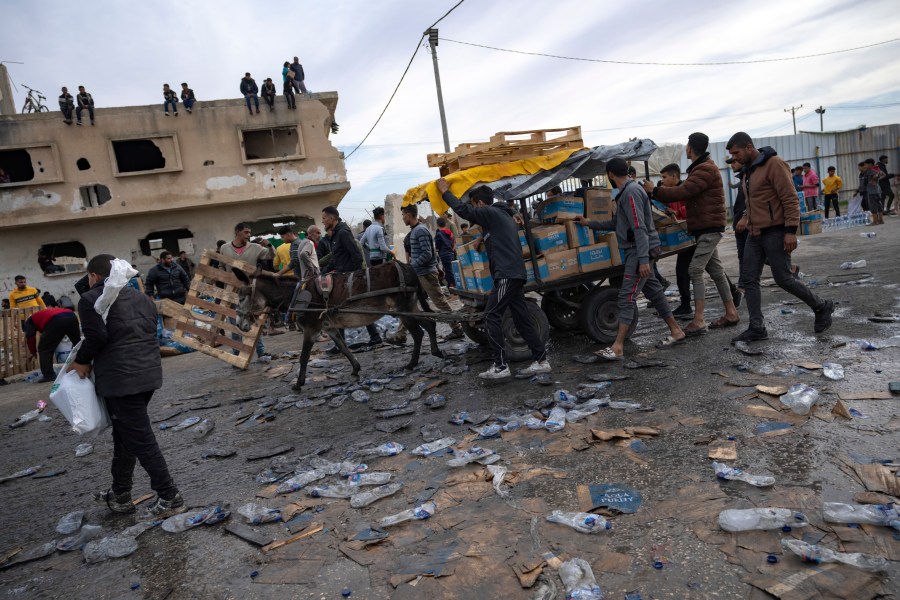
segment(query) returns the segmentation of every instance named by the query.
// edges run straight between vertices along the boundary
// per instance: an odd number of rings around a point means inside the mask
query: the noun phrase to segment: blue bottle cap
[[[253,578],[257,577],[259,575],[258,571],[253,571],[250,573],[250,577]]]
[[[778,562],[778,558],[777,556],[773,554],[769,554],[767,557],[767,562],[771,564],[774,564]]]
[[[344,588],[341,593],[342,597],[346,598],[351,596],[352,594],[352,590],[348,588]]]
[[[660,561],[656,561],[653,563],[653,567],[656,569],[661,569],[664,567],[664,563]]]
[[[136,590],[140,588],[140,583],[135,582],[130,585],[130,589],[132,590]]]
[[[782,527],[782,531],[785,532],[791,532],[792,530],[792,528],[790,526],[786,525]]]

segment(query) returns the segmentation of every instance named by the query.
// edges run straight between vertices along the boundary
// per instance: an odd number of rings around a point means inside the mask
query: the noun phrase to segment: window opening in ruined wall
[[[139,240],[139,245],[142,255],[157,258],[162,250],[167,250],[177,257],[181,251],[185,251],[189,256],[193,256],[195,251],[193,241],[193,233],[187,229],[178,229],[163,231],[153,232],[149,234],[144,238]]]
[[[244,162],[248,163],[278,160],[299,159],[305,157],[303,145],[298,126],[293,126],[250,130],[241,130],[241,140],[244,152]]]
[[[111,193],[107,186],[100,184],[93,184],[95,185],[82,186],[79,188],[83,209],[94,208],[102,205],[111,200]]]
[[[38,263],[43,273],[47,276],[84,272],[87,264],[87,253],[84,245],[77,241],[67,241],[46,244],[42,245],[38,252]]]
[[[112,141],[117,167],[119,173],[130,173],[166,169],[166,160],[158,146],[151,139],[137,139],[133,140]]]
[[[0,168],[4,172],[0,174],[0,185],[32,181],[35,175],[31,157],[28,151],[23,149],[7,150],[0,151]]]

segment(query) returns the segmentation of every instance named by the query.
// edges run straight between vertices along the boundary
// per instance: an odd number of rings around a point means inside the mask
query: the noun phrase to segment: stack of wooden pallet
[[[547,129],[511,132],[500,132],[491,137],[488,142],[459,144],[452,153],[427,154],[428,167],[438,167],[442,176],[467,168],[484,165],[508,162],[548,155],[566,149],[579,149],[584,147],[580,126],[557,129]]]
[[[25,373],[37,367],[37,361],[30,358],[30,352],[27,347],[26,338],[22,323],[41,308],[38,307],[27,307],[0,311],[0,378],[4,378]]]

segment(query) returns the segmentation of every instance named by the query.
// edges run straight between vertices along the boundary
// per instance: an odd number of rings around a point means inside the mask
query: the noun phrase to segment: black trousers
[[[882,195],[882,200],[884,204],[884,212],[888,212],[891,210],[895,196],[895,195],[890,185],[881,185]]]
[[[499,367],[506,366],[504,338],[501,325],[503,315],[507,308],[511,311],[514,324],[531,351],[533,360],[542,362],[546,357],[546,349],[535,328],[528,310],[523,290],[525,280],[517,279],[500,279],[494,281],[494,288],[488,298],[485,310],[485,324],[488,336],[489,345],[493,355],[495,365]]]
[[[829,218],[830,208],[833,205],[835,212],[836,217],[840,217],[839,199],[838,194],[824,194],[825,218]]]
[[[52,380],[56,377],[53,368],[54,351],[65,336],[75,345],[81,338],[78,319],[75,312],[58,314],[49,321],[41,334],[37,349],[40,360],[40,366],[43,377]]]
[[[135,465],[138,461],[150,477],[151,488],[164,500],[169,500],[177,494],[178,490],[170,474],[164,457],[154,435],[147,409],[150,400],[154,392],[149,391],[131,395],[105,398],[112,425],[114,446],[111,471],[113,479],[112,489],[115,494],[131,493]]]
[[[270,108],[274,107],[275,100],[275,96],[276,96],[274,93],[270,94],[265,94],[264,92],[263,97],[265,101]]]

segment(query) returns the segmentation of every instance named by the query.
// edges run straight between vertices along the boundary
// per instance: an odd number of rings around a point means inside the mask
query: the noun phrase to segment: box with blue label
[[[551,281],[579,274],[577,254],[577,250],[573,249],[567,249],[561,252],[556,252],[538,259],[538,275],[542,281]]]
[[[610,267],[612,264],[609,245],[606,242],[583,247],[577,249],[577,259],[580,272],[584,273]]]
[[[610,254],[611,266],[621,265],[624,261],[624,254],[620,252],[616,235],[614,232],[603,232],[597,231],[595,234],[595,239],[596,243],[605,243],[609,246]]]
[[[469,252],[469,254],[471,265],[474,270],[482,270],[487,271],[489,268],[489,261],[487,253],[473,248]]]
[[[535,281],[534,270],[531,261],[530,261],[525,264],[526,274],[526,284],[531,283]]]
[[[469,253],[470,245],[461,245],[456,247],[456,251],[457,257],[461,267],[471,267],[472,265],[471,254]]]
[[[549,254],[568,250],[568,242],[566,233],[566,229],[564,225],[545,225],[532,228],[532,236],[536,251],[540,254]]]
[[[485,293],[489,293],[493,288],[493,279],[489,270],[474,270],[474,278],[478,286],[478,290]]]
[[[451,264],[453,277],[457,286],[465,288],[464,278],[463,278],[461,266],[459,261],[452,261]]]
[[[580,198],[573,196],[557,196],[543,202],[539,208],[542,221],[546,223],[557,223],[575,218],[584,215],[584,201]]]
[[[591,230],[586,226],[577,224],[573,221],[568,221],[565,223],[568,246],[571,249],[591,245],[593,242],[593,235]]]
[[[520,245],[522,248],[522,252],[523,258],[531,258],[531,253],[530,248],[527,241],[524,230],[520,229],[518,232]]]
[[[694,238],[688,234],[686,221],[659,228],[658,232],[662,249],[665,252],[671,252],[689,246],[694,243]]]

